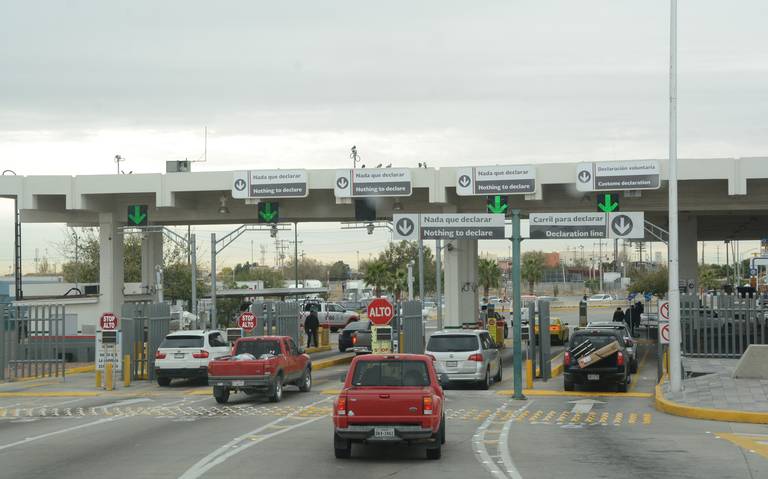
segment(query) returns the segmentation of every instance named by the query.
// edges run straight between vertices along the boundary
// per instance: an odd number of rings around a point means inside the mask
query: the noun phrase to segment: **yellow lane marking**
[[[650,413],[647,413],[643,414],[643,419],[642,421],[644,425],[648,425],[651,424],[652,418],[651,420],[652,416]]]
[[[743,434],[721,433],[715,433],[717,437],[727,440],[750,452],[758,454],[768,459],[768,435],[753,435]]]
[[[650,351],[650,348],[646,348],[645,352],[639,364],[638,369],[636,374],[639,378],[641,371],[642,371]],[[639,382],[638,380],[633,380],[631,385],[630,386],[629,391],[632,392],[635,388]]]
[[[93,397],[102,395],[102,392],[86,391],[56,391],[52,392],[0,392],[0,398],[27,397]]]
[[[322,390],[321,389],[320,394],[327,395],[336,395],[340,394],[341,390],[339,389],[325,389],[327,390]]]
[[[636,413],[630,413],[629,417],[628,418],[628,423],[631,424],[636,424],[638,419],[638,414]]]
[[[653,397],[653,393],[633,392],[622,393],[614,392],[586,392],[568,391],[546,390],[540,390],[526,389],[522,392],[527,396],[546,396],[587,397],[618,397],[641,398],[649,398]],[[514,395],[514,390],[499,390],[496,394],[504,396],[510,396]]]
[[[606,412],[601,413],[601,414],[599,422],[603,425],[607,425],[610,414],[607,412]]]
[[[354,357],[354,354],[348,354],[350,355],[341,356],[329,359],[318,361],[312,363],[312,370],[318,370],[328,368],[339,365],[350,363]]]
[[[614,426],[618,426],[622,424],[624,415],[623,414],[622,412],[617,412],[614,417],[613,424]]]

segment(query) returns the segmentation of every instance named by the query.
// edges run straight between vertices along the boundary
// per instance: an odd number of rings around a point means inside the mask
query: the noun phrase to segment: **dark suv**
[[[621,332],[613,329],[583,329],[575,331],[571,338],[564,356],[564,391],[573,391],[576,384],[582,385],[587,384],[616,384],[619,392],[627,392],[631,380],[630,371],[630,360]],[[583,368],[579,366],[578,358],[600,349],[614,341],[618,343],[618,351]]]

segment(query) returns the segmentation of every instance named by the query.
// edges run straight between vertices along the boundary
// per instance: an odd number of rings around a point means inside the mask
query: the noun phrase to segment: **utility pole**
[[[440,331],[443,327],[442,304],[442,273],[441,268],[442,242],[439,238],[436,242],[436,254],[435,258],[436,272],[436,294],[437,316],[437,327]]]
[[[512,215],[513,234],[512,239],[513,253],[512,257],[513,261],[513,365],[514,399],[521,400],[527,399],[523,394],[522,381],[523,367],[522,369],[521,310],[521,245],[520,210],[514,208]]]
[[[298,261],[298,232],[297,227],[298,223],[294,221],[294,266],[295,284],[295,288],[299,289],[298,288],[298,272],[299,268]]]
[[[418,283],[419,300],[422,301],[424,300],[424,251],[423,240],[419,234],[418,247],[418,263],[419,285]]]

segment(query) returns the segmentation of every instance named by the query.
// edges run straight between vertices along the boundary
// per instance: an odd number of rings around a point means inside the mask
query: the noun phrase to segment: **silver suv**
[[[488,389],[493,381],[499,383],[502,379],[502,361],[500,351],[486,330],[443,330],[435,332],[430,338],[425,353],[435,358],[435,365],[438,372],[447,374],[450,382],[474,382],[482,389]]]

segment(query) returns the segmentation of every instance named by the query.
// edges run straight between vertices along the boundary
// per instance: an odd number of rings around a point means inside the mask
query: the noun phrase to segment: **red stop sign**
[[[256,317],[252,312],[244,311],[238,319],[238,326],[248,332],[252,331],[256,326]]]
[[[372,323],[376,325],[387,325],[392,319],[394,315],[394,306],[385,298],[376,298],[368,304],[367,314]]]
[[[113,313],[109,312],[104,312],[101,316],[99,320],[99,325],[101,330],[116,330],[118,325],[118,320],[117,316]]]

